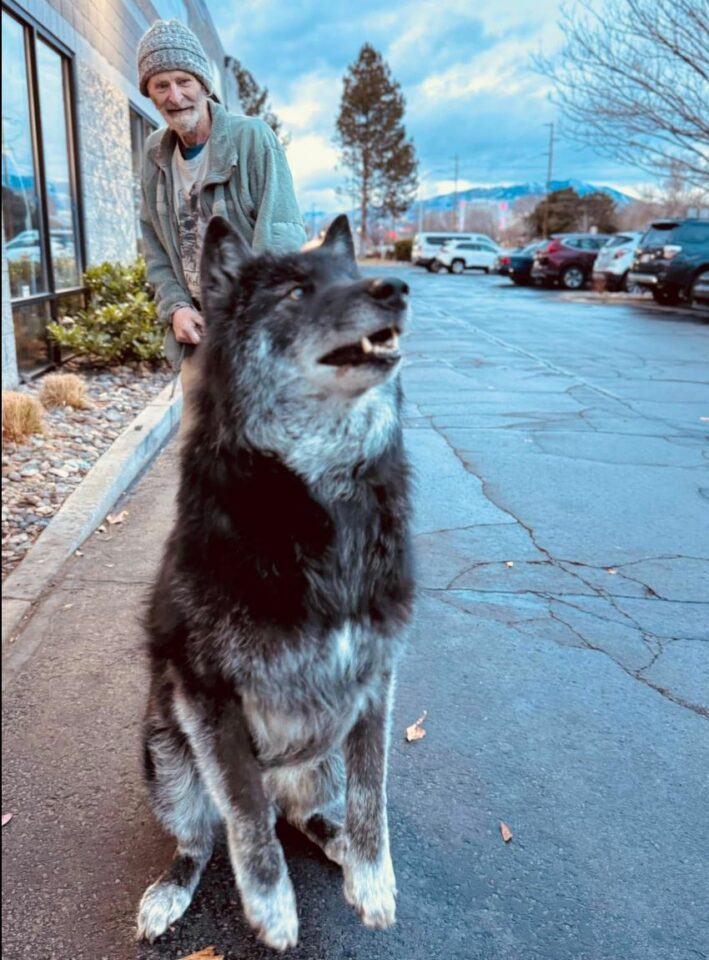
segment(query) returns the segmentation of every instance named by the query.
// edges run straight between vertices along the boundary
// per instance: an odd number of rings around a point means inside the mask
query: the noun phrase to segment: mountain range
[[[458,201],[495,203],[506,201],[510,204],[523,197],[542,197],[546,192],[546,183],[539,181],[533,181],[525,183],[484,187],[476,187],[458,191]],[[552,191],[573,188],[580,197],[595,192],[602,192],[609,196],[620,206],[630,203],[633,198],[611,187],[592,184],[574,179],[552,180],[549,185]],[[422,203],[424,211],[440,211],[452,208],[455,195],[451,192],[426,199]],[[418,203],[413,207],[418,212]]]

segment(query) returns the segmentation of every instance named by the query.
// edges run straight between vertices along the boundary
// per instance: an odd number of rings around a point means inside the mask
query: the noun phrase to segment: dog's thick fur
[[[204,240],[201,294],[208,328],[193,423],[183,449],[177,519],[151,599],[148,626],[152,682],[144,736],[145,771],[156,816],[177,839],[177,852],[169,869],[146,890],[139,907],[138,934],[153,940],[186,911],[211,852],[216,826],[225,824],[231,860],[246,917],[264,942],[279,950],[296,944],[298,924],[294,894],[274,827],[277,814],[286,817],[343,867],[345,896],[369,927],[386,927],[394,921],[396,889],[389,848],[385,788],[388,729],[395,665],[414,592],[410,566],[408,469],[402,443],[395,339],[364,362],[342,363],[342,352],[403,325],[408,287],[397,279],[363,280],[357,268],[347,219],[337,218],[320,249],[288,255],[254,257],[226,221],[214,217]]]

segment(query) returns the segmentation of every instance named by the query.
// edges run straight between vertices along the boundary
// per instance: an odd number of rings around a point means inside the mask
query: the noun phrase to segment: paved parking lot
[[[398,271],[412,284],[414,311],[406,346],[407,443],[417,474],[418,612],[398,684],[389,789],[392,846],[400,893],[397,927],[384,934],[364,930],[343,900],[339,871],[290,831],[282,835],[299,903],[301,935],[293,960],[698,960],[709,956],[707,911],[709,720],[709,491],[706,436],[709,425],[709,327],[697,312],[573,300],[563,294],[515,288],[499,277],[432,275],[406,266]],[[152,948],[132,943],[133,914],[142,890],[167,862],[172,844],[154,827],[140,783],[138,733],[146,686],[138,616],[172,516],[176,463],[170,446],[124,502],[130,518],[108,538],[93,537],[16,642],[32,653],[17,669],[4,699],[5,802],[16,815],[3,832],[5,956],[67,960],[175,960],[212,943],[229,960],[272,956],[254,940],[243,920],[223,850],[214,858],[186,918]],[[427,738],[407,745],[403,729],[427,709]],[[499,823],[509,824],[514,839],[504,844]]]

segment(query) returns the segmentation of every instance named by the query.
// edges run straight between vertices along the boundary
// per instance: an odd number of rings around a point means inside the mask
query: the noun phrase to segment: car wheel
[[[571,266],[565,269],[561,277],[561,283],[564,288],[568,290],[578,290],[582,288],[586,279],[585,274],[582,268],[577,266]]]
[[[673,288],[665,289],[655,289],[652,290],[653,297],[658,304],[671,306],[678,304],[680,299],[679,292]]]
[[[703,307],[709,305],[709,271],[702,271],[696,275],[690,288],[690,302],[701,304]]]
[[[465,267],[464,261],[456,258],[451,264],[449,269],[451,273],[456,274],[463,274]]]

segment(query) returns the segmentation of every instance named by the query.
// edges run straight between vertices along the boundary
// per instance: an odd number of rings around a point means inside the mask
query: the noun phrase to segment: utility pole
[[[458,207],[458,185],[459,163],[459,159],[458,155],[455,155],[454,160],[454,183],[452,228],[455,229],[457,224],[458,212],[457,205]]]
[[[547,176],[546,185],[546,193],[544,215],[544,234],[545,238],[549,236],[549,197],[551,186],[553,158],[554,134],[554,123],[548,123],[543,125],[550,127],[548,154]]]

